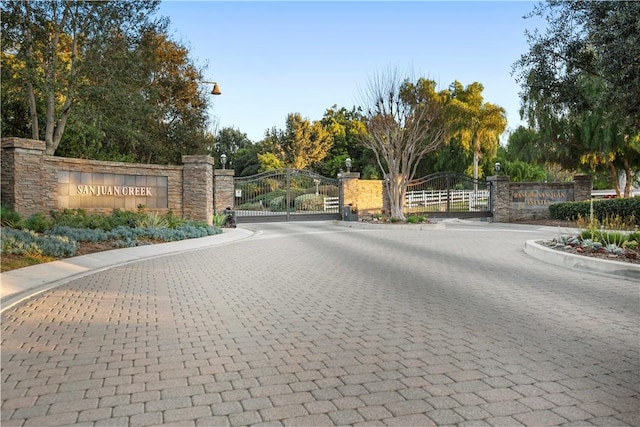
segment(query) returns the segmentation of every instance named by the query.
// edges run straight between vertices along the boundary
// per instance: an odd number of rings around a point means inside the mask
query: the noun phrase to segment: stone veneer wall
[[[168,184],[168,203],[166,209],[148,209],[164,213],[170,210],[176,213],[182,212],[182,184],[183,166],[137,164],[117,162],[110,162],[68,158],[51,156],[44,156],[42,175],[42,212],[48,212],[52,210],[59,210],[67,206],[58,193],[58,171],[73,171],[87,173],[99,173],[150,176],[166,176]],[[89,212],[98,213],[109,213],[114,209],[108,208],[82,208]],[[123,208],[127,210],[134,210],[138,208],[136,204]]]
[[[2,202],[26,217],[39,212],[45,213],[66,208],[64,197],[59,194],[59,171],[68,171],[98,174],[128,175],[167,178],[167,209],[148,209],[163,212],[170,210],[189,219],[204,221],[211,224],[214,212],[221,212],[228,206],[234,206],[234,181],[233,170],[215,170],[212,157],[201,155],[182,156],[183,166],[172,166],[137,164],[73,159],[44,155],[45,142],[19,138],[6,138],[1,141],[2,155],[1,181],[0,185]],[[588,200],[591,195],[591,182],[588,177],[577,175],[572,183],[511,183],[506,176],[487,177],[493,188],[492,212],[494,222],[508,222],[524,219],[540,219],[549,217],[548,205],[555,202]],[[341,175],[343,203],[357,209],[359,216],[372,214],[389,208],[383,180],[359,180],[360,173],[348,172]],[[112,210],[98,207],[85,209],[90,212],[104,212]],[[135,205],[126,208],[135,209]]]
[[[182,198],[183,208],[182,213],[183,217],[194,220],[206,221],[207,223],[211,224],[213,220],[213,213],[214,175],[213,170],[214,160],[210,156],[202,155],[184,155],[182,158],[183,165]]]
[[[510,182],[508,176],[493,176],[486,179],[492,183],[493,200],[491,208],[494,222],[510,222],[531,219],[546,219],[550,218],[549,205],[555,203],[590,200],[592,185],[590,178],[583,175],[576,175],[573,182],[565,183]]]
[[[8,205],[17,212],[27,217],[41,211],[39,207],[41,202],[47,195],[43,188],[42,176],[43,162],[43,155],[45,148],[45,143],[41,141],[13,138],[1,140],[1,183],[0,187],[2,203]],[[13,185],[14,181],[20,185]]]
[[[358,182],[358,192],[357,205],[360,215],[370,215],[374,213],[378,213],[384,209],[388,210],[388,203],[386,203],[384,184],[384,180],[363,180]]]
[[[214,213],[221,213],[228,207],[234,208],[235,193],[234,184],[234,171],[225,169],[216,169],[214,172],[215,176],[214,203]]]
[[[171,210],[177,214],[189,219],[212,223],[214,206],[214,192],[220,201],[228,205],[233,203],[232,170],[230,185],[227,170],[219,174],[221,187],[217,189],[214,180],[214,160],[208,156],[183,156],[183,166],[174,166],[108,162],[50,156],[44,155],[45,142],[21,138],[4,138],[1,142],[1,181],[0,186],[2,202],[25,217],[41,212],[46,214],[53,210],[60,210],[69,207],[60,193],[59,172],[64,171],[98,174],[131,175],[141,177],[166,177],[167,185],[167,208],[147,209],[163,213]],[[88,212],[106,213],[112,211],[110,207],[83,208]],[[138,206],[126,205],[126,209],[135,210]]]

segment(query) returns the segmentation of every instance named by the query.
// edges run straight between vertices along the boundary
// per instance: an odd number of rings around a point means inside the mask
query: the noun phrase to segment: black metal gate
[[[339,184],[338,180],[325,177],[306,170],[292,169],[280,169],[266,172],[252,176],[235,178],[235,194],[234,207],[237,223],[279,221],[322,220],[340,219],[341,203]]]
[[[492,200],[491,182],[483,180],[477,180],[461,174],[448,172],[434,174],[412,181],[408,184],[405,203],[405,214],[424,214],[430,217],[451,217],[455,218],[488,217],[492,216],[491,208]]]

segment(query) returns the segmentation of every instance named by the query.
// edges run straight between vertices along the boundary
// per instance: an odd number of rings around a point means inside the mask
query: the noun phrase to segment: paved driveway
[[[565,269],[531,259],[522,251],[524,240],[554,236],[555,229],[477,223],[449,224],[442,230],[373,230],[338,227],[324,222],[255,224],[256,235],[238,242],[125,265],[78,279],[4,312],[2,318],[2,425],[204,425],[465,425],[640,425],[640,282]]]

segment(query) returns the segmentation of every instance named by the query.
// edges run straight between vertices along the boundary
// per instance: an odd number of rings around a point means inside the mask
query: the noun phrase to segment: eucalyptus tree
[[[418,165],[425,155],[437,149],[450,136],[450,124],[448,115],[450,100],[450,94],[448,90],[438,92],[434,81],[420,77],[414,84],[408,76],[401,75],[396,69],[373,76],[362,93],[363,111],[367,132],[362,140],[363,145],[373,151],[380,170],[384,174],[389,196],[392,217],[404,219],[404,205],[407,186],[409,181],[414,178]]]
[[[207,111],[211,96],[206,93],[209,88],[201,84],[202,72],[190,59],[188,50],[183,46],[169,39],[166,33],[147,29],[135,43],[131,44],[118,33],[110,35],[100,53],[111,60],[85,78],[82,92],[76,98],[76,105],[56,154],[71,157],[86,157],[104,160],[115,160],[162,164],[179,164],[183,154],[206,154],[208,148],[214,145],[213,136],[208,130],[209,122]],[[86,61],[100,62],[91,55],[87,56]]]
[[[540,134],[546,147],[545,155],[569,168],[596,171],[599,167],[609,171],[611,183],[617,185],[618,171],[623,170],[628,182],[623,194],[630,195],[632,182],[640,169],[640,72],[640,3],[631,1],[610,1],[554,0],[538,4],[529,15],[542,17],[547,23],[546,32],[535,31],[526,33],[530,49],[514,64],[513,72],[517,74],[522,91],[522,114]]]
[[[60,143],[71,111],[85,81],[103,62],[85,61],[89,54],[104,47],[102,41],[115,31],[127,38],[136,38],[142,30],[158,25],[151,16],[159,4],[159,0],[121,1],[65,1],[61,0],[43,1],[8,0],[2,2],[2,20],[3,60],[10,57],[20,65],[14,69],[13,83],[21,88],[21,92],[29,111],[29,124],[32,139],[45,139],[47,154],[53,154]],[[44,131],[40,128],[44,120]]]

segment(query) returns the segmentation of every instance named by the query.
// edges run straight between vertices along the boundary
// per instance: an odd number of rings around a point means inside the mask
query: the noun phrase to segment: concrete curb
[[[625,263],[620,261],[610,260],[605,260],[572,254],[553,249],[537,243],[533,239],[525,242],[524,250],[529,256],[554,265],[570,268],[590,271],[640,280],[640,265]]]
[[[152,258],[226,244],[252,236],[254,231],[247,228],[236,228],[234,229],[224,229],[222,234],[173,242],[127,248],[117,249],[74,257],[0,273],[0,313],[16,304],[37,294],[90,274],[118,266]]]

